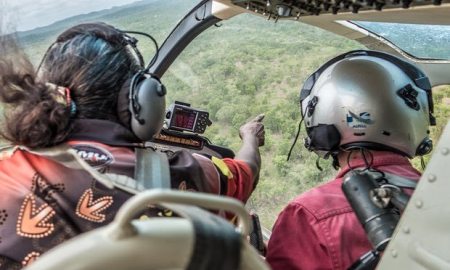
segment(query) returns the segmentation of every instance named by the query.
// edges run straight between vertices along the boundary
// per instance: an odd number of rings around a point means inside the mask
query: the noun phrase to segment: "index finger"
[[[252,121],[256,122],[260,122],[264,119],[265,115],[266,114],[259,114],[259,115],[255,117]]]

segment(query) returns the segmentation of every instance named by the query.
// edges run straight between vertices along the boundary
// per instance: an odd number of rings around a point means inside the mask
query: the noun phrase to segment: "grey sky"
[[[114,6],[119,6],[131,3],[138,0],[0,0],[0,5],[3,1],[3,8],[5,5],[5,1],[7,11],[14,20],[14,24],[19,31],[27,30],[42,26],[48,25],[56,21],[73,16],[91,12],[110,8]]]

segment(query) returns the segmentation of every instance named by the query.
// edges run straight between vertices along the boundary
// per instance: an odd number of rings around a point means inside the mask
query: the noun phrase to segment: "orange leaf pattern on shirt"
[[[79,201],[77,205],[76,212],[77,215],[82,218],[90,221],[100,223],[105,221],[105,214],[100,213],[105,210],[110,206],[111,206],[113,202],[113,198],[111,196],[107,196],[101,197],[94,201],[94,197],[92,189],[89,189],[84,192]]]
[[[26,196],[24,201],[21,206],[20,210],[17,224],[16,228],[17,234],[24,237],[33,238],[42,238],[47,236],[51,234],[54,230],[54,224],[47,222],[55,215],[55,211],[46,203],[37,209],[36,208],[36,203],[33,193]]]

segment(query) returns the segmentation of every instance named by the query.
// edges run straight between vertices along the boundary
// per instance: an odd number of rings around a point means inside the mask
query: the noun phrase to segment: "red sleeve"
[[[238,160],[226,158],[223,160],[231,172],[233,177],[228,179],[227,192],[227,196],[233,197],[244,202],[245,203],[250,196],[253,190],[253,175],[251,170],[249,166],[245,162]]]
[[[293,203],[291,203],[281,212],[273,228],[272,234],[268,244],[268,250],[266,260],[271,266],[273,270],[293,270],[302,269],[309,270],[332,269],[332,263],[327,253],[327,249],[321,243],[318,236],[321,232],[317,230],[319,226],[315,218],[303,206]]]

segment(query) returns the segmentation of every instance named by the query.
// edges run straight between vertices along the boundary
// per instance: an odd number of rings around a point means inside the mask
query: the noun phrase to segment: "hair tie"
[[[70,117],[72,118],[76,115],[77,109],[76,103],[72,100],[71,99],[70,106]]]
[[[52,95],[56,102],[57,102],[65,106],[70,109],[70,117],[74,117],[76,115],[77,109],[76,103],[71,99],[71,92],[69,88],[61,86],[51,83],[46,83],[46,85],[50,90]]]

